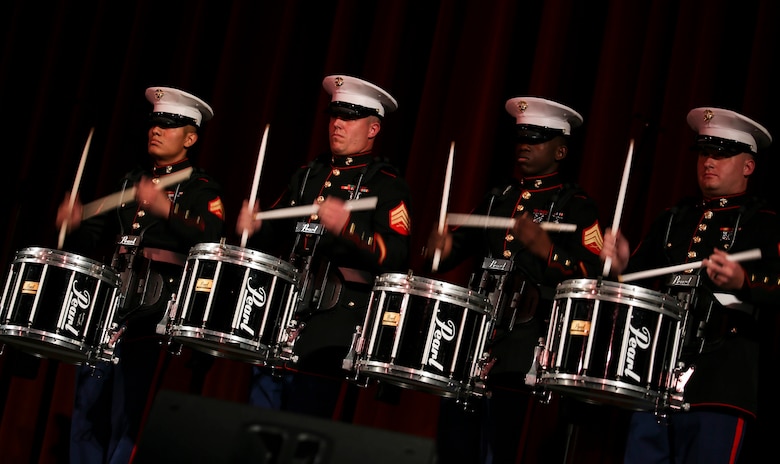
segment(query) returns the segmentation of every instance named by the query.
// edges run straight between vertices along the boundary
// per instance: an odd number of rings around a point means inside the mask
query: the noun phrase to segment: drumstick
[[[442,198],[438,228],[439,235],[443,235],[445,228],[446,213],[448,205],[448,199],[450,187],[453,164],[454,150],[454,140],[451,144],[449,153]],[[437,247],[435,251],[431,268],[432,272],[437,272],[441,256],[441,249]]]
[[[690,269],[696,269],[702,267],[702,260],[697,262],[685,263],[658,269],[642,271],[618,276],[618,282],[626,282],[678,272]],[[758,248],[727,255],[727,260],[735,262],[759,259],[761,258],[761,250]]]
[[[611,230],[613,234],[617,234],[621,218],[627,185],[631,165],[634,142],[631,138],[629,146],[620,188],[615,213]],[[604,263],[603,276],[608,276],[611,266],[611,257],[607,256]]]
[[[493,228],[513,228],[516,220],[512,218],[465,214],[451,213],[447,215],[447,223],[450,225]],[[564,223],[541,222],[537,224],[544,230],[554,232],[575,232],[577,227],[576,224]]]
[[[255,213],[255,219],[278,219],[315,214],[319,209],[319,205],[313,204],[311,205],[305,205],[294,207],[289,207]],[[376,208],[378,197],[368,197],[355,200],[350,200],[345,202],[345,207],[350,210],[355,211],[368,210]]]
[[[72,212],[75,202],[86,159],[89,149],[94,131],[94,127],[92,127],[90,131],[85,145],[82,154],[69,200],[68,213],[61,227],[59,235],[58,245],[57,249],[61,249],[64,244],[64,240],[66,233],[70,215]]]
[[[270,124],[267,124],[262,138],[260,150],[258,156],[256,168],[248,204],[251,211],[254,207],[261,172],[266,149],[266,145]],[[248,239],[249,233],[248,229],[244,229],[242,233],[241,243],[240,247],[245,248]]]
[[[87,219],[91,217],[105,212],[127,202],[134,201],[136,191],[135,186],[131,188],[109,195],[84,205],[82,219]],[[188,180],[194,168],[189,167],[175,173],[169,174],[159,178],[160,182],[155,186],[160,189]]]

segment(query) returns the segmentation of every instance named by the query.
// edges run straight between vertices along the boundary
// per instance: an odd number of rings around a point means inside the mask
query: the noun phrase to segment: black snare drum
[[[491,306],[487,298],[473,291],[447,283],[405,274],[384,274],[376,278],[364,324],[357,339],[354,366],[357,379],[364,375],[409,388],[424,391],[445,397],[466,398],[470,395],[482,395],[485,389],[482,371],[487,359],[485,346],[492,329],[493,317]],[[345,360],[345,367],[350,369],[351,359]]]
[[[666,402],[681,343],[681,328],[684,306],[674,297],[632,285],[585,279],[563,281],[557,288],[545,347],[540,360],[541,370],[539,381],[544,387],[578,397],[588,402],[610,404],[636,410],[650,410]]]
[[[108,347],[111,326],[119,301],[120,278],[113,270],[94,260],[66,252],[44,248],[30,247],[17,252],[11,266],[0,302],[0,341],[40,357],[51,358],[74,364],[99,360],[111,361],[113,349]]]
[[[191,248],[185,267],[177,300],[172,307],[170,335],[183,344],[215,356],[256,363],[263,362],[285,342],[286,330],[292,318],[299,290],[299,275],[291,264],[254,250],[215,243],[202,243]]]

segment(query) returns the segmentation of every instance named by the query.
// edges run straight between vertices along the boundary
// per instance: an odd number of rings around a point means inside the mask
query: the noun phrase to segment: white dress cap
[[[323,88],[332,96],[331,103],[343,102],[362,107],[375,111],[378,116],[384,117],[385,112],[391,112],[396,110],[398,106],[397,101],[388,92],[377,86],[369,82],[359,78],[342,74],[326,76],[323,81]]]
[[[760,149],[769,146],[772,141],[771,135],[766,128],[751,119],[733,111],[714,107],[700,107],[691,110],[687,116],[688,125],[701,136],[709,136],[738,142],[748,145],[754,154]]]
[[[516,118],[516,124],[521,125],[530,125],[552,129],[562,130],[565,135],[570,135],[571,129],[580,126],[583,122],[582,116],[577,112],[571,108],[556,102],[543,98],[527,96],[521,96],[508,99],[505,106],[508,113]]]
[[[213,117],[213,110],[206,102],[192,94],[178,89],[167,87],[148,87],[145,93],[147,100],[153,104],[153,113],[166,113],[193,119],[195,126],[200,127],[202,121],[207,121]]]

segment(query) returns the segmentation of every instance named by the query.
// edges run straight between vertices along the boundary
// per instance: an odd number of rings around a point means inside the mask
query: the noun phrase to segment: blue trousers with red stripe
[[[744,439],[747,425],[744,419],[731,414],[709,411],[697,411],[681,412],[673,411],[664,418],[659,418],[652,412],[637,412],[632,414],[626,444],[624,464],[736,464]]]

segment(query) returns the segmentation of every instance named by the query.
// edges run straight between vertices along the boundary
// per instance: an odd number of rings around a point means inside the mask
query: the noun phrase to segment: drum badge
[[[588,336],[590,333],[590,321],[580,320],[574,320],[571,322],[570,333],[571,335]]]
[[[209,293],[212,291],[213,283],[213,279],[198,278],[196,282],[195,289],[196,292],[202,292]]]
[[[37,294],[39,289],[40,283],[36,281],[25,281],[22,286],[21,293],[24,294],[28,294],[33,295]]]
[[[391,312],[387,311],[382,314],[382,326],[397,327],[400,320],[400,314],[396,312]]]

